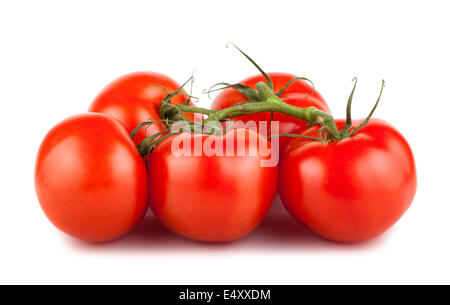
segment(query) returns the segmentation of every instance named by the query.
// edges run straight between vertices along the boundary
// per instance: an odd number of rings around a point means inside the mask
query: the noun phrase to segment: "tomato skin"
[[[172,143],[177,139],[185,139],[193,144],[197,140],[204,144],[209,136],[197,134],[193,135],[184,133],[175,137],[171,137],[163,142],[153,151],[149,161],[149,200],[150,206],[158,219],[169,229],[177,234],[193,240],[205,242],[227,242],[236,240],[243,237],[253,231],[263,219],[271,205],[277,189],[278,167],[260,167],[260,161],[270,159],[259,154],[255,156],[190,156],[178,156],[171,151]],[[234,129],[229,131],[223,136],[215,136],[217,140],[225,144],[229,137],[234,137],[234,147],[238,147],[235,141],[245,139],[246,150],[253,145],[247,141],[251,135],[257,137],[258,141],[268,141],[263,137],[254,131],[246,129]]]
[[[78,239],[91,242],[105,242],[118,238],[132,229],[142,219],[147,207],[147,200],[146,169],[134,144],[123,127],[116,121],[102,114],[88,113],[71,117],[59,123],[50,130],[42,142],[37,157],[35,171],[35,185],[38,198],[42,208],[49,220],[62,231]]]
[[[156,121],[161,120],[158,109],[161,102],[168,93],[176,91],[181,86],[170,78],[162,74],[154,72],[137,72],[125,75],[115,80],[102,90],[90,105],[89,111],[107,114],[120,122],[125,128],[129,134],[141,123],[150,119]],[[151,125],[146,129],[142,127],[133,139],[136,145],[140,143],[145,138],[165,129],[162,122]],[[180,104],[186,101],[187,97],[183,95],[177,95],[170,101],[174,104]],[[194,115],[190,113],[185,115],[193,121]],[[186,94],[183,89],[179,92]],[[160,87],[166,88],[166,91]]]
[[[285,102],[296,107],[305,108],[313,106],[330,114],[329,107],[317,90],[313,90],[311,85],[307,82],[302,80],[298,80],[288,87],[280,97]],[[213,102],[211,108],[217,110],[221,110],[232,106],[237,103],[247,101],[246,97],[234,89],[229,88],[222,91],[217,96]],[[307,123],[301,120],[279,113],[274,113],[273,120],[280,122],[280,133],[292,133],[297,134],[302,132],[307,129]],[[274,83],[274,93],[279,91],[290,81],[297,76],[286,73],[267,73]],[[271,113],[260,113],[238,117],[231,119],[245,122],[252,121],[258,122],[263,121],[270,122],[271,117]],[[256,83],[262,81],[266,82],[265,78],[260,74],[244,79],[240,84],[246,85],[255,88]],[[283,151],[292,138],[286,137],[280,137],[280,151]]]
[[[383,120],[373,119],[367,125],[351,138],[325,145],[314,141],[297,138],[290,143],[280,164],[280,179],[279,192],[283,203],[288,212],[298,221],[303,223],[316,233],[324,238],[339,242],[355,242],[364,241],[377,237],[391,227],[408,209],[414,197],[417,184],[417,178],[413,154],[407,142],[399,132]],[[318,137],[318,127],[312,127],[303,134]],[[345,124],[344,120],[339,120],[335,122],[341,130]],[[358,126],[361,121],[355,121],[352,126]]]

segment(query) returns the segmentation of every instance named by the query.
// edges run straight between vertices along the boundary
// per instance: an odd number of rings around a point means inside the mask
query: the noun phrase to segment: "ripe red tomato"
[[[276,193],[278,169],[276,163],[271,167],[262,167],[260,162],[269,161],[273,154],[270,149],[270,154],[266,155],[259,145],[260,141],[270,147],[267,140],[255,131],[237,128],[229,131],[225,135],[211,136],[185,133],[167,138],[153,151],[149,160],[149,203],[157,218],[169,229],[177,234],[194,240],[206,242],[226,242],[236,240],[248,234],[257,227],[266,214]],[[222,147],[230,151],[222,156],[200,152],[195,155],[194,144],[199,143],[204,146],[210,141],[213,147]],[[180,154],[173,147],[185,148],[188,153]],[[238,155],[239,145],[244,148],[247,154]]]
[[[407,142],[400,133],[383,120],[371,119],[368,125],[349,138],[324,145],[319,142],[298,138],[294,139],[287,148],[280,164],[280,182],[279,191],[283,203],[289,213],[297,220],[303,223],[324,238],[340,242],[355,242],[369,240],[381,234],[393,225],[405,212],[410,206],[416,191],[416,170],[412,152]],[[305,135],[318,137],[318,126],[306,130]],[[337,120],[337,127],[341,129],[345,124],[344,120]],[[357,126],[361,122],[354,122],[353,126]]]
[[[97,112],[106,114],[118,120],[125,128],[129,134],[141,123],[150,119],[156,121],[161,120],[158,110],[160,103],[168,93],[176,91],[181,86],[165,75],[153,72],[138,72],[125,75],[115,80],[102,90],[89,107],[89,112]],[[133,139],[136,145],[140,143],[145,138],[163,130],[164,126],[161,122],[152,125],[147,128],[141,128]],[[174,104],[180,104],[186,101],[187,97],[183,95],[177,95],[170,101]],[[186,117],[193,120],[195,115],[187,112]],[[179,91],[185,94],[184,90]]]
[[[316,89],[311,96],[313,90],[311,85],[307,82],[302,80],[298,80],[288,87],[280,97],[283,101],[291,105],[302,108],[313,106],[330,114],[330,111],[326,102]],[[303,132],[307,127],[307,123],[301,120],[279,113],[274,113],[273,120],[280,122],[279,134],[287,134],[285,133],[297,134]],[[211,108],[217,110],[221,110],[229,107],[237,103],[248,100],[245,96],[234,89],[229,88],[222,91],[214,100]],[[285,73],[267,73],[273,82],[274,88],[274,92],[277,93],[296,76]],[[253,121],[258,122],[263,121],[270,122],[271,117],[271,113],[260,113],[238,117],[231,119],[244,122]],[[239,83],[254,88],[256,83],[267,80],[260,74],[248,78]],[[293,138],[288,137],[280,137],[279,141],[280,145],[281,152]]]
[[[146,169],[134,144],[123,127],[116,121],[102,114],[88,113],[71,117],[61,122],[51,129],[42,142],[37,157],[35,171],[35,184],[38,198],[42,208],[48,218],[57,228],[74,237],[83,240],[93,242],[103,242],[115,239],[130,231],[140,220],[146,211],[147,201]]]

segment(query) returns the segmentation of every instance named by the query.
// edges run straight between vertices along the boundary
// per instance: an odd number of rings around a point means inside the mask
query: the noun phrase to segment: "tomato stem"
[[[174,105],[166,103],[165,107],[175,107],[181,112],[201,113],[209,116],[203,122],[203,124],[213,121],[223,121],[239,116],[266,112],[271,113],[281,113],[305,121],[310,124],[321,124],[325,133],[329,141],[336,141],[340,139],[340,133],[335,124],[332,116],[314,107],[300,108],[290,105],[282,101],[273,91],[268,85],[263,82],[256,83],[256,92],[258,97],[258,101],[250,101],[229,107],[222,110],[212,110],[203,108],[193,107],[186,105]],[[169,118],[175,121],[176,118]],[[163,112],[168,113],[168,111]]]
[[[169,129],[143,140],[138,146],[139,152],[143,155],[148,154],[158,144],[166,138],[174,134],[181,133],[178,131],[173,132],[169,131],[171,125],[178,121],[183,121],[189,124],[189,127],[192,133],[199,132],[195,125],[197,124],[187,119],[184,113],[198,113],[208,116],[200,124],[202,132],[204,126],[225,121],[235,117],[260,113],[271,113],[271,122],[275,113],[281,113],[304,121],[311,125],[317,124],[321,125],[318,138],[299,136],[319,141],[325,144],[329,142],[334,142],[352,136],[368,123],[379,103],[384,86],[384,80],[376,103],[366,119],[359,126],[352,130],[351,106],[357,83],[357,77],[353,79],[354,85],[348,100],[347,107],[346,123],[342,131],[339,131],[332,116],[325,112],[313,107],[303,108],[299,108],[286,103],[279,98],[288,87],[298,80],[309,81],[312,85],[312,91],[310,95],[314,94],[314,83],[305,77],[296,77],[286,84],[279,92],[275,93],[272,80],[256,62],[234,44],[229,42],[227,46],[232,45],[254,65],[266,79],[266,83],[262,81],[257,83],[254,88],[245,85],[239,84],[220,83],[213,86],[207,91],[208,95],[212,92],[229,88],[233,88],[245,96],[248,100],[221,110],[214,110],[203,108],[189,106],[189,103],[193,97],[181,92],[182,89],[188,82],[193,81],[193,76],[174,92],[168,93],[161,103],[159,109],[159,114]],[[190,97],[185,103],[176,105],[171,103],[171,99],[178,94],[182,94]],[[132,133],[133,137],[139,129],[153,123],[143,122]],[[295,136],[290,134],[281,134],[277,136]],[[218,89],[213,89],[219,85],[224,86]],[[162,135],[167,132],[168,134]]]
[[[279,98],[267,84],[263,82],[259,82],[255,85],[256,89],[250,89],[255,92],[247,95],[255,98],[244,102],[238,103],[230,107],[220,110],[215,110],[190,106],[186,103],[176,105],[169,102],[174,95],[169,94],[169,98],[165,98],[161,103],[160,108],[160,112],[163,116],[163,121],[170,127],[175,121],[184,121],[191,125],[191,132],[197,132],[194,125],[197,123],[189,121],[183,113],[200,113],[208,116],[199,125],[206,126],[220,122],[226,121],[235,117],[260,113],[280,113],[305,121],[311,125],[320,124],[319,138],[310,138],[313,140],[317,140],[323,143],[334,142],[353,136],[368,123],[379,103],[384,87],[384,80],[377,100],[367,118],[355,129],[351,130],[351,109],[352,101],[358,79],[354,78],[355,83],[347,104],[347,117],[346,124],[341,131],[337,128],[333,116],[314,107],[303,108],[299,108],[286,103]],[[158,144],[166,138],[179,132],[170,132],[168,130],[145,139],[137,146],[142,156],[147,154]],[[148,125],[147,123],[141,123],[138,128]],[[293,136],[289,134],[282,134],[278,136]],[[163,136],[166,131],[169,134]],[[232,87],[236,85],[229,85]]]

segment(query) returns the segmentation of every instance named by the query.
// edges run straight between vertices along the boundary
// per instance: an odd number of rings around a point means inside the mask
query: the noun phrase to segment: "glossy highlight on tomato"
[[[320,142],[298,138],[291,141],[280,163],[280,184],[279,191],[283,203],[289,213],[298,221],[303,223],[320,236],[330,240],[341,242],[356,242],[368,240],[377,237],[396,223],[409,207],[415,195],[417,180],[414,158],[410,147],[402,135],[391,125],[379,119],[371,119],[367,125],[351,137],[324,145]],[[303,135],[319,137],[318,126],[306,130]],[[345,124],[345,120],[337,120],[336,124],[341,130]],[[362,121],[355,121],[352,126],[358,126]]]
[[[168,93],[174,92],[181,86],[166,75],[154,72],[135,72],[123,76],[117,79],[104,88],[97,96],[91,104],[89,108],[89,112],[94,112],[103,113],[112,117],[120,122],[125,128],[129,135],[140,123],[150,120],[157,121],[161,120],[159,113],[159,106],[161,102]],[[136,145],[140,143],[145,138],[164,130],[165,126],[161,123],[156,123],[146,128],[141,128],[133,139]],[[178,95],[174,96],[171,100],[171,104],[183,104],[188,98],[182,94],[187,94],[183,88]],[[186,117],[193,120],[195,115],[187,112]]]
[[[320,110],[330,113],[329,107],[323,98],[317,90],[313,90],[313,87],[307,81],[301,80],[297,80],[288,87],[280,96],[281,100],[293,106],[304,108],[312,106]],[[303,132],[308,126],[306,122],[280,113],[274,113],[273,118],[274,121],[279,121],[279,134],[297,134]],[[232,106],[238,103],[248,100],[243,94],[232,88],[222,90],[214,100],[211,108],[215,110],[221,110]],[[267,73],[273,83],[273,91],[276,93],[283,89],[288,83],[297,76],[286,73]],[[270,122],[271,118],[271,113],[257,113],[259,114],[244,115],[231,119],[246,122],[253,121],[258,122],[263,121]],[[261,74],[248,78],[238,83],[254,88],[258,82],[266,82],[265,77]],[[280,137],[280,151],[282,151],[292,139],[288,137]]]
[[[44,212],[50,221],[62,231],[78,239],[91,242],[106,242],[120,237],[131,230],[142,218],[147,208],[147,178],[145,166],[134,144],[124,128],[117,121],[103,114],[87,113],[68,118],[55,126],[48,132],[41,145],[37,157],[35,171],[35,185],[38,198]]]
[[[278,170],[276,163],[269,167],[262,167],[260,162],[270,160],[274,152],[266,154],[261,150],[259,145],[261,141],[270,148],[270,143],[262,136],[254,131],[246,129],[232,129],[224,135],[211,136],[204,134],[196,134],[184,133],[168,138],[156,147],[149,160],[148,174],[149,178],[149,203],[155,215],[168,229],[177,234],[193,240],[205,242],[227,242],[236,240],[248,234],[258,226],[266,214],[276,193],[277,186]],[[210,140],[213,147],[230,147],[231,154],[213,155],[203,152],[198,153],[194,149],[196,142],[203,146]],[[188,147],[188,154],[179,154],[173,147]],[[248,153],[238,155],[238,145],[242,145]],[[252,137],[258,141],[251,141]],[[257,153],[250,154],[251,150]]]

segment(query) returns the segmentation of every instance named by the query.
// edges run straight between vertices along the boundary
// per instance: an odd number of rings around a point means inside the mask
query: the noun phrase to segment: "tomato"
[[[42,208],[49,220],[58,228],[69,235],[84,241],[97,242],[103,242],[115,239],[130,231],[141,219],[146,211],[147,201],[146,169],[134,144],[123,127],[116,121],[102,114],[88,113],[71,117],[61,122],[52,128],[43,140],[38,153],[35,170],[35,185],[38,198]]]
[[[289,213],[298,221],[303,223],[320,236],[330,240],[341,242],[356,242],[368,240],[377,237],[397,222],[409,207],[415,195],[417,179],[414,158],[408,143],[400,133],[386,122],[372,118],[367,125],[351,137],[324,145],[319,142],[300,138],[294,139],[287,148],[280,164],[280,181],[279,192],[283,203]],[[313,127],[302,134],[309,136],[318,137],[318,127]],[[336,125],[341,130],[345,124],[343,120],[337,120]],[[355,121],[352,126],[357,126],[361,122]]]
[[[156,217],[169,229],[175,233],[190,239],[206,242],[227,242],[236,240],[248,234],[257,227],[266,214],[276,193],[278,170],[277,164],[265,164],[272,167],[262,167],[263,162],[268,162],[273,155],[269,143],[263,136],[252,130],[235,128],[222,135],[210,136],[203,134],[195,134],[183,133],[179,135],[169,137],[156,147],[149,159],[149,203]],[[195,143],[200,143],[200,147],[205,147],[209,142],[214,147],[223,147],[228,152],[221,155],[194,150]],[[265,144],[269,149],[270,153],[266,153],[260,148],[259,143]],[[246,154],[238,154],[238,145],[246,149]],[[185,149],[185,153],[178,153],[174,147]],[[254,154],[248,153],[254,150]]]
[[[158,109],[161,102],[168,93],[176,91],[181,86],[165,75],[153,72],[138,72],[122,76],[111,83],[105,88],[100,93],[91,104],[89,108],[90,112],[104,113],[118,120],[125,128],[129,134],[141,123],[150,119],[157,121],[161,120]],[[147,129],[142,127],[133,139],[136,145],[140,143],[144,138],[152,135],[165,129],[162,122],[151,125]],[[172,104],[179,104],[183,103],[187,100],[186,96],[178,94],[171,99]],[[194,115],[189,113],[185,115],[193,121]],[[184,90],[179,91],[185,94]]]
[[[330,111],[326,102],[316,89],[313,93],[312,87],[308,82],[301,80],[297,80],[284,91],[280,98],[285,102],[296,107],[305,108],[313,106],[330,114]],[[303,132],[307,127],[307,123],[303,121],[284,114],[274,113],[273,120],[280,122],[279,133],[284,134],[290,133],[295,134]],[[248,100],[245,96],[234,89],[229,88],[223,90],[214,100],[211,108],[217,110],[221,110],[229,107],[237,103]],[[275,93],[279,92],[288,82],[297,77],[286,73],[267,73],[273,83]],[[270,122],[271,117],[271,113],[260,113],[258,114],[247,115],[234,118],[232,120],[245,122],[252,121],[258,122],[263,121]],[[239,83],[254,88],[257,82],[266,81],[263,75],[259,74],[248,78]],[[280,137],[279,143],[281,152],[293,138],[287,137]]]

